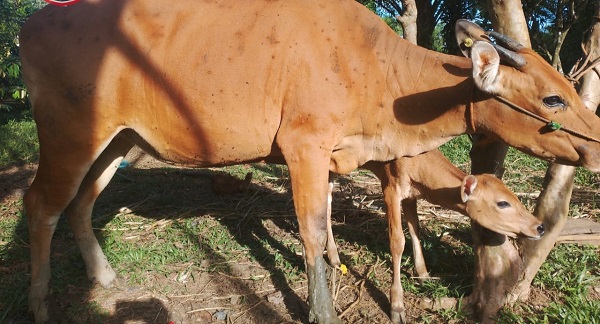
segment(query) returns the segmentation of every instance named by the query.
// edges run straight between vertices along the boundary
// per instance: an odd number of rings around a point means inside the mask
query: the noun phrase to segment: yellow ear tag
[[[472,47],[473,43],[474,43],[472,39],[470,38],[466,38],[463,43],[465,47],[469,48]]]

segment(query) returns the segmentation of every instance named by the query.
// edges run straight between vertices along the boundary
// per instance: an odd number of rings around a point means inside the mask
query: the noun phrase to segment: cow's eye
[[[561,97],[557,95],[553,95],[545,98],[543,100],[544,105],[550,108],[563,108],[566,106],[565,103]]]
[[[498,203],[497,201],[497,206],[502,209],[508,208],[511,207],[510,203],[509,203],[506,201],[499,201]]]

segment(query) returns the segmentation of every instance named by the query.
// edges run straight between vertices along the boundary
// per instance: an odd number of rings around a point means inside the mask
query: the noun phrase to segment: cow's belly
[[[163,160],[178,164],[194,166],[221,166],[259,160],[271,155],[276,130],[267,130],[266,124],[253,124],[250,117],[247,123],[224,123],[218,120],[213,120],[195,123],[189,120],[175,122],[171,119],[166,119],[161,123],[149,123],[135,124],[130,127],[140,137],[134,136],[134,141],[142,148]]]

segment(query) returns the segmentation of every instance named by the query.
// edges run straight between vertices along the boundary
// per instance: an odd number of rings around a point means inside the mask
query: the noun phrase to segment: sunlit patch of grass
[[[599,281],[600,271],[600,256],[596,247],[579,247],[575,245],[559,245],[552,250],[546,261],[541,267],[540,271],[534,279],[532,284],[543,289],[550,289],[555,290],[567,295],[572,295],[583,294],[592,283]]]
[[[466,135],[462,135],[446,143],[440,147],[440,151],[456,166],[463,171],[468,173],[470,170],[470,162],[469,153],[471,149],[472,145],[470,138]]]
[[[269,180],[271,181],[276,180],[280,180],[288,178],[289,176],[288,170],[286,165],[258,163],[252,164],[246,164],[230,166],[225,167],[220,169],[220,171],[228,173],[240,179],[243,179],[247,173],[252,173],[253,180]]]
[[[37,136],[37,130],[34,121],[29,118],[24,118],[19,120],[9,120],[5,123],[0,125],[0,167],[4,167],[9,165],[26,163],[35,161],[37,159],[39,147]]]
[[[517,304],[513,309],[505,309],[498,315],[501,322],[527,323],[582,323],[600,323],[600,300],[590,298],[589,293],[590,287],[596,286],[600,280],[600,257],[596,246],[581,247],[574,245],[559,245],[553,249],[533,281],[532,285],[552,294],[552,301],[544,307],[533,307],[524,303]]]
[[[131,283],[141,284],[145,279],[145,273],[154,272],[165,275],[171,274],[173,265],[195,262],[205,257],[200,248],[185,229],[185,220],[157,219],[149,219],[132,214],[116,216],[102,231],[103,237],[103,248],[110,263],[115,266],[116,271],[128,277]]]

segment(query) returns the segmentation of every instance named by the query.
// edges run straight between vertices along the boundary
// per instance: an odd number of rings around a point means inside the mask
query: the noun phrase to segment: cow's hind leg
[[[44,322],[49,319],[47,297],[49,291],[48,286],[51,274],[50,269],[50,259],[51,239],[60,216],[77,194],[78,189],[94,161],[97,155],[90,148],[88,142],[80,137],[76,138],[71,141],[63,141],[54,137],[45,137],[40,139],[40,157],[38,169],[35,178],[27,192],[24,198],[24,206],[28,222],[31,259],[31,286],[29,294],[29,305],[37,323]]]
[[[116,276],[116,274],[110,265],[99,244],[94,234],[92,227],[92,210],[95,202],[98,196],[108,184],[111,179],[114,175],[124,157],[134,144],[121,133],[115,137],[109,145],[102,153],[95,162],[85,177],[80,187],[76,196],[66,209],[65,213],[86,266],[87,274],[92,281],[97,282],[105,288],[111,287]]]
[[[78,183],[78,178],[74,171],[69,177],[64,177],[64,182],[49,186],[46,181],[40,180],[51,171],[44,163],[40,162],[36,177],[25,195],[24,200],[25,211],[28,223],[31,260],[30,268],[31,284],[29,295],[29,308],[33,313],[37,324],[49,321],[47,298],[49,291],[48,285],[51,277],[50,258],[51,240],[61,213],[75,194]]]

